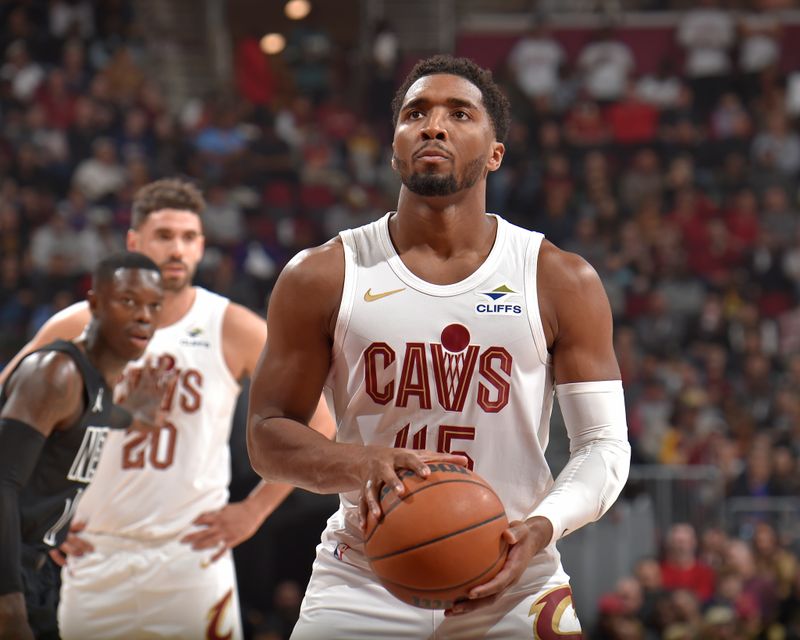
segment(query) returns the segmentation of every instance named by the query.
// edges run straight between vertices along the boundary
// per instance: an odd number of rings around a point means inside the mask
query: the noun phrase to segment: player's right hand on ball
[[[361,463],[363,470],[361,474],[362,488],[359,503],[359,522],[363,533],[366,531],[367,517],[370,512],[376,520],[381,519],[380,494],[385,484],[399,495],[404,494],[405,488],[398,474],[399,469],[409,469],[424,479],[430,474],[429,463],[449,463],[467,467],[467,457],[460,455],[424,450],[378,447],[365,447],[366,455]]]

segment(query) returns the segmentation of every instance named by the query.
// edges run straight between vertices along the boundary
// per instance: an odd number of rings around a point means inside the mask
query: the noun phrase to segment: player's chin
[[[188,286],[191,278],[185,272],[180,275],[164,276],[162,274],[162,283],[164,290],[176,292],[182,290]]]
[[[126,341],[121,346],[120,352],[127,358],[131,360],[136,360],[143,356],[149,343],[149,338],[138,336],[128,336]]]

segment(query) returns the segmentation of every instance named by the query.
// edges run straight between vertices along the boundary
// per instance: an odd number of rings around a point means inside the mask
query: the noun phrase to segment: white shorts
[[[397,599],[376,582],[372,574],[358,567],[335,558],[330,551],[320,545],[292,640],[374,640],[382,638],[397,640],[455,640],[478,639],[511,640],[579,640],[582,636],[579,622],[573,607],[568,577],[562,570],[527,586],[516,584],[491,606],[471,613],[445,618],[442,610],[432,611],[409,606]]]
[[[226,638],[240,640],[242,635],[238,596],[232,554],[228,552],[214,564],[207,564],[211,551],[198,552],[175,540],[156,544],[106,536],[86,535],[96,550],[81,557],[70,557],[62,573],[62,583],[58,613],[59,630],[63,640],[170,639]]]

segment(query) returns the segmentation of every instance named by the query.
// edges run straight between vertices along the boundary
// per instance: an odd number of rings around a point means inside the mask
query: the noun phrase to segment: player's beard
[[[405,161],[396,160],[402,182],[409,190],[418,195],[427,197],[448,196],[471,187],[476,183],[483,173],[484,159],[480,157],[469,162],[465,167],[460,180],[457,180],[454,173],[443,175],[430,172],[414,172],[409,175],[407,171],[408,165]]]
[[[181,291],[191,285],[193,279],[194,273],[185,263],[181,262],[179,264],[184,268],[184,272],[180,276],[170,275],[164,275],[162,270],[162,285],[165,291],[176,293]],[[178,264],[174,261],[161,266]]]

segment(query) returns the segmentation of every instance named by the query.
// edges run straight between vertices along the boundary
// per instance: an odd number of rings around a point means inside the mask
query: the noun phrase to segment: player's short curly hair
[[[131,228],[138,229],[151,213],[165,209],[171,209],[194,212],[200,217],[206,205],[203,195],[199,188],[189,181],[179,178],[167,178],[158,180],[141,187],[135,194],[132,206]]]
[[[495,82],[490,70],[482,68],[471,60],[463,57],[458,58],[448,55],[437,55],[418,62],[409,73],[397,91],[392,101],[393,125],[396,126],[403,101],[408,90],[415,81],[424,76],[436,74],[447,74],[456,75],[464,78],[476,86],[481,92],[484,105],[492,123],[496,139],[501,142],[506,138],[510,124],[510,108],[508,100]]]

